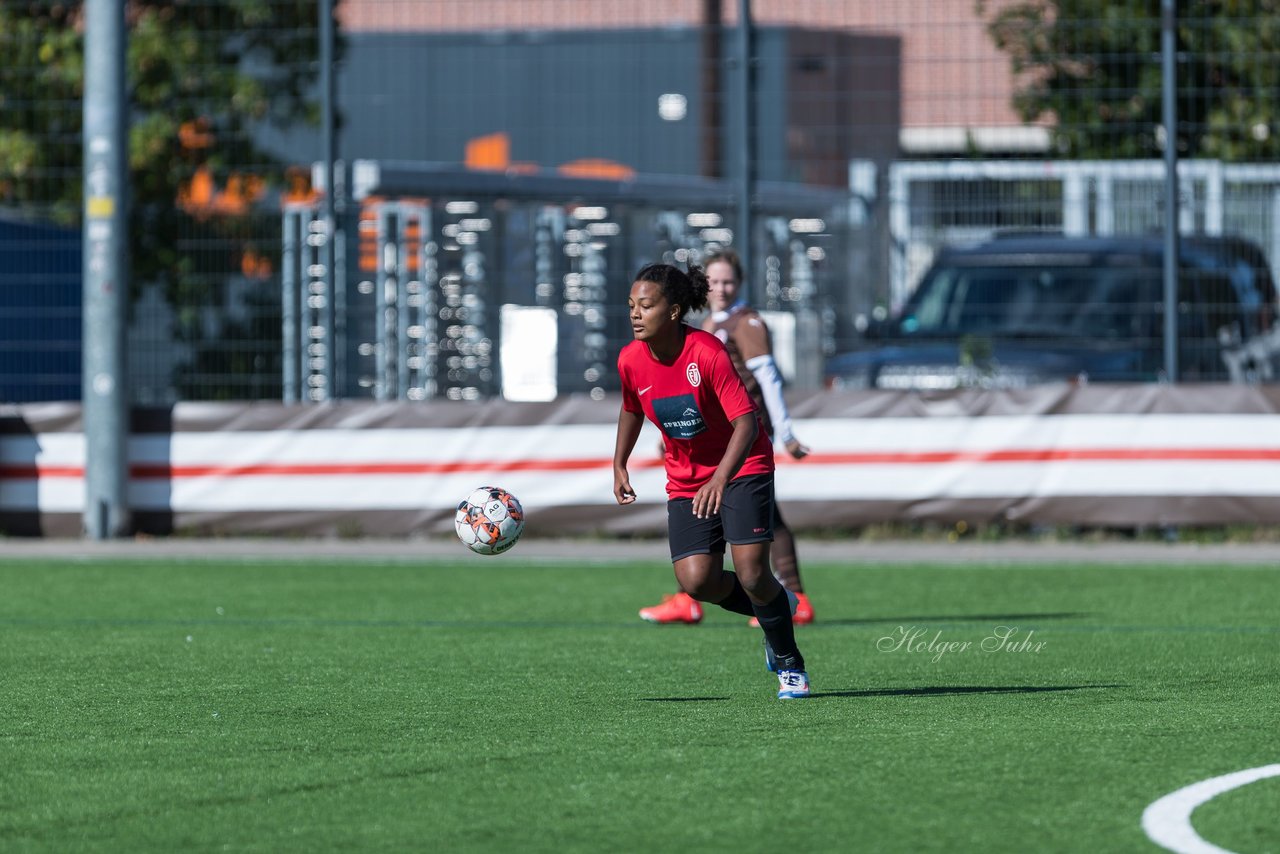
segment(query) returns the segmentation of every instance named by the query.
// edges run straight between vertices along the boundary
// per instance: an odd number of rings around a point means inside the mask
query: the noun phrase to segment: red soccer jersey
[[[668,498],[690,498],[710,479],[723,457],[733,431],[731,420],[756,409],[723,345],[714,335],[688,327],[683,348],[678,358],[669,365],[655,359],[644,342],[634,341],[623,348],[618,357],[618,368],[622,383],[623,407],[626,411],[643,414],[663,432]],[[770,473],[774,471],[773,452],[766,430],[760,427],[756,438],[735,478]]]

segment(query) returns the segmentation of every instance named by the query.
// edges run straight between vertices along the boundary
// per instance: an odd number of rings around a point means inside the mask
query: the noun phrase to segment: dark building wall
[[[885,164],[897,156],[901,123],[901,43],[895,38],[860,36],[845,33],[787,30],[787,79],[788,163],[792,165],[791,181],[832,186],[848,186],[848,161],[857,157]]]
[[[374,33],[351,35],[338,93],[344,122],[339,143],[345,157],[462,162],[467,141],[500,131],[510,135],[512,160],[551,168],[583,158],[606,158],[649,173],[697,174],[698,170],[698,42],[695,31],[631,31],[447,35]],[[658,117],[658,98],[665,93],[683,93],[689,101],[689,114],[682,121],[665,121]]]
[[[732,31],[721,35],[720,88],[705,92],[703,32],[696,28],[665,29],[462,33],[356,33],[349,35],[338,87],[342,123],[338,143],[341,158],[463,163],[467,143],[477,137],[506,132],[512,161],[551,169],[582,158],[611,160],[649,175],[704,175],[712,171],[702,126],[709,116],[731,130],[738,122],[733,95],[737,82],[731,70]],[[860,158],[886,162],[896,155],[901,121],[901,42],[897,37],[771,27],[757,30],[757,178],[846,187],[849,159]],[[299,130],[279,138],[265,131],[268,143],[291,159],[308,163],[320,153],[314,130]],[[676,122],[660,118],[657,100],[666,93],[685,96],[688,113]],[[719,177],[731,176],[737,145],[731,133],[721,134]]]

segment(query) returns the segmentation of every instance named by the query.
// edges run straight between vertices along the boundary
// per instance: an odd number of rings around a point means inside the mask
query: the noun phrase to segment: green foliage
[[[1015,106],[1025,120],[1048,122],[1060,153],[1077,158],[1154,158],[1162,154],[1160,3],[1156,0],[1118,3],[1113,0],[1015,0],[1009,3],[977,0],[978,13],[988,19],[991,38],[1010,58],[1018,83]],[[1280,0],[1178,0],[1177,7],[1179,154],[1186,157],[1246,161],[1274,159],[1280,152]]]
[[[316,50],[316,4],[291,0],[240,0],[234,3],[131,0],[127,9],[129,38],[128,79],[131,117],[130,162],[135,208],[173,208],[178,189],[191,178],[196,166],[208,165],[221,180],[232,167],[268,172],[279,165],[253,145],[248,132],[252,122],[270,121],[282,126],[308,118]],[[84,63],[83,12],[81,3],[6,2],[0,5],[0,47],[7,59],[0,67],[0,181],[0,204],[74,202],[67,210],[78,212],[81,111]],[[185,122],[203,122],[208,146],[184,147],[178,131]]]
[[[226,280],[239,270],[247,223],[254,220],[254,210],[210,210],[179,204],[179,198],[199,171],[206,169],[216,190],[250,174],[277,185],[284,166],[256,145],[250,131],[264,123],[283,127],[314,120],[318,9],[313,0],[131,0],[127,2],[131,269],[135,295],[145,284],[161,282],[178,318],[177,337],[209,347],[231,330],[210,330],[201,315],[226,304]],[[81,127],[84,66],[83,2],[0,1],[0,186],[0,206],[74,226],[81,217],[82,169]],[[259,241],[256,251],[274,259],[279,241]],[[276,212],[257,212],[258,221],[275,222]],[[231,396],[226,388],[204,390],[215,396]],[[278,339],[278,327],[267,340]]]

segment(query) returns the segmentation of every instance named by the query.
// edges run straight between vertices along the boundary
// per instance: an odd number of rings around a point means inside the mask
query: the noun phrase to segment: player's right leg
[[[746,615],[754,613],[752,604],[736,573],[723,570],[723,554],[698,553],[681,557],[672,565],[679,585],[695,599],[704,602],[715,604],[734,613]]]
[[[724,570],[725,541],[719,515],[700,519],[692,513],[692,499],[674,499],[668,502],[668,531],[673,567],[680,588],[698,601],[716,604],[734,613],[749,615],[753,613],[751,603],[736,574]]]

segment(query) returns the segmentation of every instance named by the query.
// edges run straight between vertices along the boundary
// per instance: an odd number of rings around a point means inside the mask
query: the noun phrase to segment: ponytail
[[[642,268],[636,275],[634,281],[645,281],[659,285],[664,296],[668,302],[680,308],[680,319],[689,312],[706,308],[709,284],[704,268],[690,263],[687,273],[670,264],[651,264]]]

